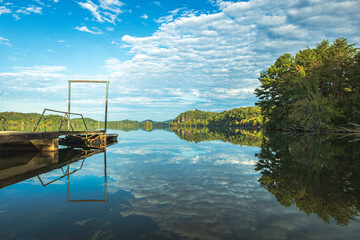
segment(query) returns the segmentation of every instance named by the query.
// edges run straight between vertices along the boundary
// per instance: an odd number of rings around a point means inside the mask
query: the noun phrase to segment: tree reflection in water
[[[239,145],[262,147],[259,153],[255,155],[259,159],[254,168],[262,175],[259,179],[261,186],[274,195],[279,203],[287,207],[294,205],[309,215],[314,214],[328,224],[333,218],[338,225],[347,225],[350,220],[355,220],[360,210],[360,148],[358,142],[336,136],[323,136],[311,134],[297,135],[288,135],[281,133],[268,133],[264,135],[262,131],[238,129],[217,130],[206,128],[174,128],[173,131],[182,139],[192,142],[219,140]]]
[[[259,159],[254,169],[262,174],[259,181],[264,188],[276,197],[279,203],[287,207],[294,205],[309,215],[314,214],[328,224],[333,218],[338,225],[348,225],[350,220],[355,220],[360,210],[360,148],[358,142],[334,136],[304,135],[300,136],[287,136],[283,134],[272,134],[264,137],[260,153],[255,155]]]
[[[233,129],[229,128],[225,129],[213,129],[205,127],[201,128],[192,128],[190,127],[186,128],[182,127],[180,128],[172,128],[171,130],[180,138],[189,142],[193,142],[198,143],[198,142],[207,141],[220,140],[224,142],[229,142],[233,144],[248,146],[253,146],[260,147],[262,142],[263,135],[262,131],[251,129]]]

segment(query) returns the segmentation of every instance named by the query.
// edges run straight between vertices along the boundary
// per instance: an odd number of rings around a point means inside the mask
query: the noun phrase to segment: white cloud
[[[42,9],[41,7],[31,6],[29,7],[23,7],[15,12],[17,13],[24,14],[28,15],[32,13],[41,14],[42,14]]]
[[[88,1],[84,3],[82,2],[77,3],[83,8],[89,10],[94,17],[95,17],[97,21],[102,22],[103,22],[102,18],[99,12],[98,11],[99,7],[91,1]]]
[[[88,27],[87,26],[84,26],[80,27],[75,27],[75,29],[81,31],[90,33],[96,35],[100,35],[104,33],[99,29],[95,27],[92,28],[92,30],[88,29]]]
[[[174,17],[173,15],[167,15],[169,16],[165,16],[158,18],[160,19],[155,20],[155,22],[160,23],[170,22],[173,21]]]
[[[19,20],[20,18],[18,14],[13,14],[12,16],[16,19],[14,20]]]
[[[2,103],[0,107],[2,111],[11,110],[11,111],[30,112],[39,112],[43,109],[49,106],[57,106],[58,109],[66,109],[64,98],[66,95],[67,85],[67,81],[69,78],[66,74],[67,67],[63,66],[54,66],[38,65],[40,66],[24,67],[14,67],[13,71],[4,72],[0,72],[0,83],[6,83],[5,89],[8,94],[7,96],[0,96],[0,102]]]
[[[122,13],[122,10],[119,8],[121,7],[125,4],[123,3],[118,0],[100,0],[100,7],[104,9],[109,10],[116,13]]]
[[[9,46],[13,46],[10,44],[10,40],[2,37],[0,35],[0,44],[3,44]]]
[[[0,15],[8,13],[12,13],[10,12],[12,11],[4,6],[0,6]]]
[[[143,19],[148,19],[148,15],[146,14],[144,14],[140,17]]]
[[[170,11],[168,12],[173,15],[177,15],[180,11],[186,9],[185,7],[181,8],[178,8],[174,10]]]
[[[13,77],[17,79],[22,80],[22,77],[24,81],[27,78],[41,78],[44,80],[49,80],[55,78],[61,78],[65,77],[65,75],[58,72],[62,72],[68,69],[64,66],[47,66],[41,65],[43,66],[23,67],[15,67],[16,72],[4,72],[0,73],[0,78],[9,77]]]
[[[4,6],[0,6],[0,15],[8,13],[11,14],[12,12],[12,16],[16,19],[14,20],[19,20],[21,14],[28,15],[33,14],[37,14],[42,15],[43,7],[47,8],[51,6],[50,5],[46,5],[42,2],[38,0],[34,0],[36,3],[41,5],[41,7],[37,6],[33,4],[27,4],[24,6],[14,5],[16,4],[8,2],[4,3]]]
[[[140,37],[126,35],[122,36],[123,47],[128,48],[132,59],[123,61],[114,57],[107,60],[105,65],[114,80],[129,87],[141,86],[148,89],[180,88],[189,103],[188,108],[215,109],[227,109],[238,106],[252,105],[256,99],[252,92],[258,85],[258,79],[259,73],[269,67],[277,57],[286,52],[294,53],[308,46],[313,46],[326,38],[333,40],[338,37],[347,37],[351,43],[357,38],[360,31],[360,12],[356,10],[360,4],[356,1],[323,1],[311,2],[290,0],[276,2],[268,0],[260,1],[253,0],[246,2],[234,2],[217,1],[213,3],[220,8],[218,13],[204,14],[189,11],[176,17],[180,10],[174,10],[171,15],[160,18],[156,21],[161,24],[158,30],[150,36]],[[159,98],[178,100],[176,95],[163,93]],[[149,95],[141,97],[152,97],[149,91]],[[190,97],[190,93],[197,94]]]
[[[36,2],[41,5],[44,5],[44,3],[39,0],[33,0]]]
[[[160,2],[156,1],[154,1],[153,4],[157,5],[158,7],[162,7],[161,6]]]
[[[112,81],[111,89],[114,94],[122,93],[121,97],[113,98],[113,107],[122,106],[120,117],[147,118],[155,118],[154,113],[159,111],[168,112],[157,119],[176,117],[179,112],[196,108],[204,110],[225,109],[241,106],[252,105],[256,100],[252,92],[258,85],[258,73],[269,67],[277,57],[286,52],[294,53],[299,49],[312,46],[326,38],[331,41],[338,37],[347,37],[351,43],[359,41],[360,23],[359,2],[349,0],[345,1],[325,0],[315,2],[290,0],[289,1],[252,0],[245,2],[212,1],[214,5],[220,9],[215,13],[200,13],[182,8],[169,11],[167,15],[156,20],[160,27],[151,35],[144,37],[126,35],[122,36],[122,42],[107,40],[120,47],[122,51],[114,51],[113,57],[106,60],[104,68],[110,73],[105,77]],[[117,0],[78,0],[78,6],[90,12],[95,21],[117,23],[124,4]],[[65,77],[63,71],[51,72],[39,72],[34,68],[28,69],[24,68],[15,73],[1,73],[1,78],[26,76],[32,79],[51,79]],[[10,13],[19,18],[24,14],[40,13],[44,10],[28,4],[21,8],[12,5],[0,7],[0,14]],[[80,25],[74,29],[97,35],[104,34],[100,29]],[[9,39],[0,36],[0,44],[11,46]],[[128,59],[124,61],[124,56],[115,56],[117,52],[128,51]],[[113,27],[102,26],[108,31],[114,31]],[[128,114],[128,109],[133,109],[132,115]]]
[[[79,5],[83,8],[89,10],[94,17],[96,21],[101,22],[109,22],[115,24],[115,21],[120,21],[117,16],[123,12],[121,8],[124,4],[118,0],[100,0],[98,5],[96,4],[90,0],[85,1],[87,2],[78,2]]]

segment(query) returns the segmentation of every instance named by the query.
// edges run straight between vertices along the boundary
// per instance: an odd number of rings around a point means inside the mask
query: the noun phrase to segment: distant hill
[[[141,123],[145,123],[147,121],[151,122],[152,124],[156,123],[154,124],[159,124],[170,123],[174,120],[172,119],[164,121],[159,121],[161,122],[150,120],[152,119],[146,119],[148,120],[141,121]]]
[[[32,131],[41,117],[41,114],[35,113],[4,112],[0,112],[0,130],[11,130]],[[126,120],[116,121],[108,121],[107,127],[114,129],[119,129],[127,131],[138,129],[145,129],[145,121],[140,122],[127,119]],[[60,126],[63,116],[57,115],[44,115],[39,125],[39,131],[53,131],[57,130]],[[104,126],[104,122],[95,120],[90,118],[84,118],[84,119],[89,130],[93,130],[105,127]],[[159,128],[169,128],[169,124],[172,120],[164,122],[158,122],[150,120],[146,120],[152,123],[152,128],[156,129]],[[81,118],[74,118],[70,120],[72,125],[76,130],[82,130],[84,127],[83,122]],[[66,121],[65,119],[63,124],[62,129],[66,129]],[[148,131],[152,129],[147,128]]]
[[[35,127],[41,116],[41,114],[35,113],[30,113],[8,112],[0,112],[0,126],[4,127],[4,126],[11,130],[16,130],[16,126],[22,126],[22,129],[31,130]],[[39,128],[43,128],[45,126],[54,126],[59,127],[64,116],[49,114],[51,115],[44,115],[40,123],[39,124]],[[76,128],[80,126],[83,127],[83,122],[81,118],[75,118],[71,120],[71,124]],[[96,120],[89,118],[84,118],[86,125],[90,126],[98,123]],[[64,129],[66,124],[63,124]]]
[[[204,126],[212,128],[217,128],[228,127],[235,128],[239,127],[244,128],[258,128],[262,126],[262,118],[259,107],[240,107],[228,111],[224,111],[219,113],[215,112],[207,112],[199,110],[192,110],[182,113],[173,120],[169,120],[161,122],[154,121],[149,119],[140,122],[127,119],[119,121],[108,121],[107,127],[113,129],[119,129],[124,131],[128,131],[138,129],[144,129],[149,131],[153,129],[169,129],[169,124],[171,127],[194,126]],[[40,118],[41,114],[35,113],[3,112],[0,112],[0,130],[14,130],[31,131],[35,126]],[[54,131],[58,129],[62,120],[63,116],[57,115],[45,115],[39,125],[39,130],[48,131]],[[85,118],[86,126],[91,130],[95,130],[104,127],[104,122],[95,120],[90,118]],[[84,128],[83,123],[81,118],[75,118],[70,121],[75,130],[81,130]],[[62,128],[66,128],[67,124],[65,123]],[[144,124],[149,121],[152,124]]]
[[[192,110],[182,113],[173,120],[170,124],[170,126],[195,126],[220,127],[237,127],[258,128],[262,126],[262,120],[261,111],[259,107],[240,107],[228,111],[224,111],[220,113],[214,112],[207,112],[195,109],[195,111]]]

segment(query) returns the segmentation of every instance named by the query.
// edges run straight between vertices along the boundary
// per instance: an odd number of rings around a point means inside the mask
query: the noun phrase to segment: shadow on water
[[[360,210],[360,148],[358,142],[336,136],[303,135],[291,136],[277,133],[279,134],[268,134],[264,137],[260,152],[255,156],[259,159],[255,166],[255,170],[262,174],[258,181],[259,181],[262,187],[275,196],[278,202],[284,206],[289,207],[294,205],[309,215],[314,213],[327,224],[333,219],[338,225],[347,226],[350,220],[356,220]]]
[[[67,202],[107,202],[107,184],[106,161],[106,149],[96,150],[90,150],[66,148],[67,149],[60,149],[55,152],[40,152],[21,154],[13,153],[0,156],[0,189],[31,178],[36,177],[43,187],[56,182],[61,179],[67,177]],[[104,154],[104,180],[105,194],[104,199],[92,199],[90,200],[86,199],[78,200],[70,199],[70,176],[80,170],[81,170],[86,158],[96,155],[102,153]],[[62,174],[55,179],[45,182],[42,178],[43,175],[57,169],[61,169]],[[80,167],[73,170],[71,170],[71,164],[76,163],[77,162],[81,162]]]

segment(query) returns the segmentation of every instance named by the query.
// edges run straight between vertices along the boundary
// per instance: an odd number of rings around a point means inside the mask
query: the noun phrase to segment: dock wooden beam
[[[84,147],[90,147],[99,145],[99,147],[106,146],[106,142],[115,142],[116,140],[117,134],[112,134],[108,135],[104,133],[106,132],[102,130],[100,131],[67,131],[45,132],[26,132],[6,131],[0,132],[0,156],[8,153],[15,152],[39,152],[37,151],[46,152],[57,151],[59,143],[59,136],[66,136],[66,138],[73,136],[80,139],[84,139]],[[104,141],[94,144],[89,144],[93,142],[92,141],[91,136],[100,137],[100,139],[104,138]],[[67,144],[67,146],[72,146]]]

